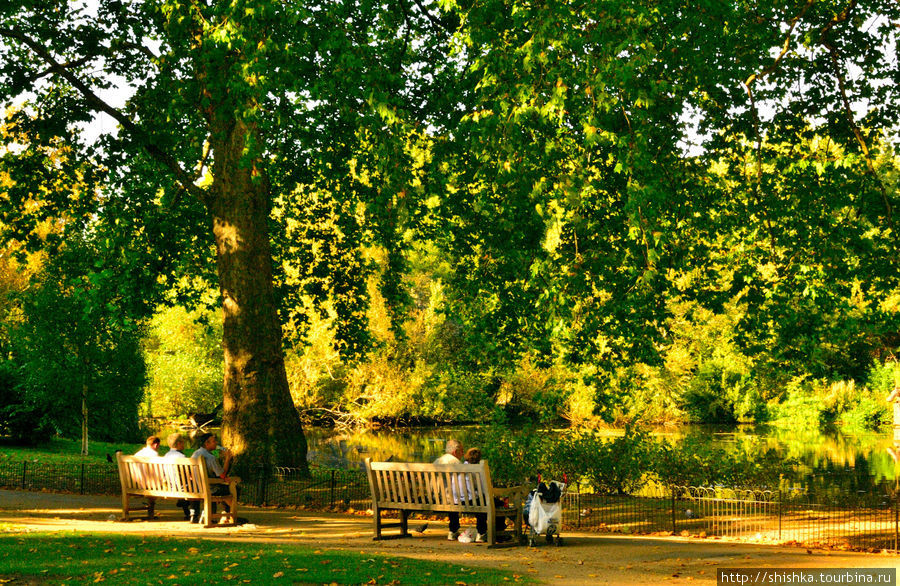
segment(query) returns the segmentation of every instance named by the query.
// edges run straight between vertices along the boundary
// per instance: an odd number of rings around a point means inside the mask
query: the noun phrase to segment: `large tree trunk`
[[[257,159],[247,155],[245,150],[252,133],[242,121],[230,120],[213,130],[211,144],[214,154],[213,181],[208,207],[213,222],[220,288],[223,300],[224,324],[223,339],[225,368],[224,391],[223,444],[235,452],[237,469],[248,470],[258,463],[302,468],[305,473],[307,446],[299,416],[290,396],[284,363],[281,325],[277,314],[268,228],[270,198],[268,183]]]

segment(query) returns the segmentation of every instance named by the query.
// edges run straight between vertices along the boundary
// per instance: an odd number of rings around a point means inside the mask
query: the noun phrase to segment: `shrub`
[[[553,474],[544,468],[548,461],[547,455],[552,453],[556,440],[552,434],[530,427],[513,429],[508,425],[504,413],[498,410],[494,414],[493,422],[486,428],[478,431],[473,442],[481,446],[483,458],[489,463],[493,484],[501,486],[514,486],[526,483],[540,473]]]
[[[722,461],[724,455],[705,441],[689,435],[679,443],[674,444],[662,439],[657,441],[651,453],[651,460],[649,469],[663,484],[681,486],[697,486],[708,485],[716,481],[716,463]]]
[[[8,361],[0,363],[0,435],[9,437],[11,441],[18,444],[31,445],[44,440],[53,433],[49,420],[47,409],[29,401],[22,391],[20,378],[16,372],[15,364]]]
[[[516,369],[502,378],[495,402],[511,415],[522,416],[547,422],[557,419],[563,411],[566,395],[558,380],[557,374],[550,368],[538,367],[530,358],[524,358],[517,364]]]
[[[433,373],[421,389],[417,402],[420,416],[444,422],[455,421],[484,421],[489,418],[493,407],[489,394],[486,390],[483,378],[474,373],[451,368]]]
[[[587,384],[581,380],[572,381],[568,395],[565,400],[565,406],[562,413],[562,417],[569,422],[572,427],[578,427],[594,419],[594,415],[597,405],[595,396],[596,392],[593,386]]]
[[[855,405],[840,415],[840,423],[849,427],[873,430],[891,424],[892,418],[891,407],[880,395],[869,392],[860,397]]]
[[[580,432],[569,435],[561,439],[561,445],[554,450],[555,467],[572,475],[580,473],[599,492],[622,494],[632,493],[639,489],[647,480],[646,474],[652,461],[653,441],[646,429],[628,425],[623,436],[612,439],[605,439],[593,432]]]
[[[722,447],[710,445],[705,439],[689,435],[676,445],[661,439],[657,444],[650,468],[656,477],[664,484],[680,486],[707,486],[722,483],[734,486],[770,486],[777,483],[780,475],[790,472],[792,461],[783,459],[775,450],[770,449],[763,443],[753,443],[740,449],[726,449]]]
[[[877,395],[886,396],[897,386],[900,385],[900,363],[892,360],[882,364],[877,362],[872,365],[867,374],[867,387]]]

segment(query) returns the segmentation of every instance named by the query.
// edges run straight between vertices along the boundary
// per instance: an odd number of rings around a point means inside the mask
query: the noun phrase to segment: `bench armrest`
[[[519,486],[504,488],[493,487],[493,494],[495,498],[508,498],[511,505],[519,506],[525,501],[530,490],[529,486],[525,485],[519,485]]]
[[[209,478],[209,484],[241,484],[241,478],[234,476],[230,476],[227,481],[220,478]]]

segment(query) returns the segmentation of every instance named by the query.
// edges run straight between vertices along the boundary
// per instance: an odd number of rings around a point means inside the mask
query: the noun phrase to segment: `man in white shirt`
[[[461,464],[461,459],[464,453],[462,444],[457,439],[449,439],[445,445],[445,453],[433,462],[435,464]],[[448,540],[454,541],[459,537],[460,531],[460,520],[458,512],[448,512],[449,529],[448,536]],[[454,499],[457,499],[456,488],[454,485]]]
[[[212,453],[218,446],[216,434],[204,433],[198,439],[200,446],[192,455],[192,459],[204,461],[209,478],[217,478],[228,481],[227,473],[230,467],[233,456],[231,451],[223,448],[224,462],[220,464],[217,457]],[[199,522],[201,513],[202,501],[191,501],[190,522],[195,523]],[[224,496],[229,494],[229,486],[222,484],[212,485],[211,491],[214,496]],[[223,503],[226,508],[226,512],[230,512],[227,505]],[[212,510],[215,512],[215,502]]]
[[[144,447],[134,454],[135,456],[144,457],[158,457],[158,451],[161,441],[159,437],[154,435],[147,438]]]
[[[145,441],[145,446],[135,453],[135,456],[144,457],[159,457],[158,449],[160,445],[160,437],[152,435]],[[148,482],[153,482],[156,478],[146,465],[141,465],[139,475],[136,479],[139,483]],[[148,496],[147,501],[148,518],[154,517],[155,511],[155,498]]]

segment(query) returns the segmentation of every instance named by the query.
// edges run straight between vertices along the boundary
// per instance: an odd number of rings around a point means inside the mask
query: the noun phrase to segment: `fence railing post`
[[[783,508],[783,497],[781,489],[779,487],[778,494],[778,541],[780,542],[782,538],[782,530]]]
[[[26,481],[27,465],[27,461],[23,461],[22,476],[22,480],[21,484],[23,491],[26,487]]]
[[[576,510],[576,527],[581,528],[581,516],[582,511],[581,500],[581,496],[580,481],[576,483],[576,503],[577,501]]]
[[[257,468],[256,499],[254,504],[257,506],[261,506],[266,504],[267,479],[267,467],[262,463],[258,463]]]
[[[671,497],[672,530],[673,536],[676,532],[676,496],[675,489],[674,485],[669,485]]]
[[[895,553],[900,553],[900,499],[898,499],[898,493],[895,489],[893,496],[894,526],[894,549]]]
[[[330,476],[330,508],[334,508],[335,504],[335,473],[336,471],[332,468]]]
[[[80,471],[80,494],[83,495],[85,494],[84,488],[85,476],[85,466],[84,462],[81,462]]]

